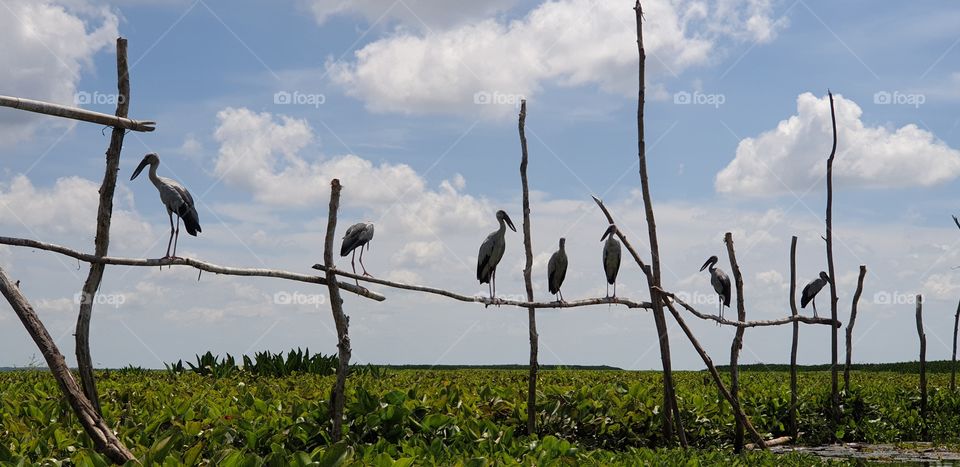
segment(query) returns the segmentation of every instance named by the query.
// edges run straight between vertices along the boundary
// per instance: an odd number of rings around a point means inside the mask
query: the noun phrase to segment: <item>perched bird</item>
[[[723,306],[729,307],[731,298],[731,283],[729,278],[721,269],[714,267],[719,260],[717,256],[711,256],[703,265],[700,269],[700,272],[708,268],[711,275],[711,283],[715,291],[718,295],[720,299],[719,308],[719,317],[723,320]]]
[[[610,225],[601,238],[601,241],[605,241],[603,249],[602,260],[604,270],[606,275],[607,289],[607,297],[610,298],[609,287],[612,284],[614,290],[613,297],[616,298],[616,280],[621,262],[621,244],[616,238],[615,233],[616,229],[615,225]]]
[[[568,264],[568,259],[565,250],[565,238],[560,238],[559,243],[559,249],[550,258],[548,264],[548,289],[551,294],[559,295],[559,302],[564,302],[560,288],[564,280]]]
[[[805,308],[809,302],[813,302],[814,317],[818,317],[815,302],[815,297],[826,284],[830,281],[830,277],[825,271],[821,271],[818,278],[815,279],[809,283],[803,288],[801,298],[801,308]]]
[[[189,191],[178,182],[168,178],[157,176],[157,169],[160,162],[157,153],[148,153],[142,160],[130,178],[132,182],[148,164],[150,166],[149,178],[159,192],[161,201],[166,207],[170,221],[170,237],[165,258],[176,257],[176,244],[178,239],[180,222],[182,220],[189,235],[195,236],[202,231],[194,201]],[[177,216],[176,230],[174,227],[173,216],[175,212]],[[173,254],[171,257],[170,251],[171,241],[173,245]]]
[[[363,275],[372,277],[365,269],[362,259],[364,247],[369,251],[369,244],[374,235],[374,224],[370,222],[363,222],[352,225],[347,229],[343,238],[340,254],[344,257],[352,253],[351,264],[353,269],[353,273],[356,274],[355,263],[356,253],[356,249],[360,248],[360,263],[363,271]]]
[[[495,276],[496,268],[502,257],[505,251],[505,233],[507,225],[512,230],[516,232],[514,225],[506,212],[502,210],[497,210],[496,217],[499,223],[499,229],[489,234],[480,246],[478,254],[477,274],[477,278],[481,284],[485,283],[489,283],[490,297],[492,301],[495,296]]]

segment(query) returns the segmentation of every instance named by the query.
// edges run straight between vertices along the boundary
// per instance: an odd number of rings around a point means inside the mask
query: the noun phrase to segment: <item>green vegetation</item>
[[[851,363],[851,371],[888,372],[919,374],[919,360],[909,362],[881,363]],[[759,363],[755,364],[739,364],[740,371],[756,371],[787,372],[791,369],[788,364],[768,364]],[[927,373],[950,373],[953,363],[949,360],[926,361]],[[830,364],[819,364],[817,365],[798,365],[798,371],[830,371]],[[729,371],[729,366],[723,365],[717,365],[718,371]],[[840,370],[842,373],[843,367],[841,362]]]
[[[334,377],[291,370],[236,371],[216,373],[153,371],[130,368],[99,373],[99,384],[105,415],[125,444],[143,461],[169,464],[206,462],[228,465],[291,465],[354,463],[391,466],[417,464],[462,465],[523,464],[527,465],[626,464],[745,465],[767,464],[806,465],[817,463],[817,458],[798,455],[779,457],[769,453],[730,454],[733,416],[710,379],[701,372],[677,372],[677,392],[691,450],[665,449],[660,433],[660,375],[655,372],[561,370],[541,372],[538,412],[542,436],[524,435],[526,372],[507,370],[399,370],[355,371],[349,376],[344,443],[330,445],[327,395]],[[101,465],[105,460],[94,451],[49,373],[41,371],[0,372],[3,405],[0,414],[0,463],[71,462],[78,465]],[[903,442],[920,440],[919,395],[916,376],[889,372],[858,372],[853,375],[853,391],[843,395],[844,418],[838,434],[844,441]],[[786,434],[790,396],[788,374],[773,372],[744,372],[741,377],[741,395],[745,409],[758,430],[770,437]],[[828,441],[829,373],[808,372],[800,374],[800,443],[817,444]],[[945,390],[949,375],[931,374],[929,433],[934,442],[957,443],[960,430],[960,394]],[[290,360],[264,356],[250,364],[287,368]],[[314,359],[303,353],[300,361]],[[266,374],[283,371],[285,376]]]

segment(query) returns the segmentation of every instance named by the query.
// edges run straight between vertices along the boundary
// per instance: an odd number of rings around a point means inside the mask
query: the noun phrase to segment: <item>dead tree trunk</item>
[[[331,183],[331,195],[329,206],[328,221],[323,254],[331,308],[338,336],[338,367],[335,382],[331,392],[330,405],[331,418],[333,422],[331,436],[334,442],[340,441],[342,433],[343,412],[345,403],[345,385],[351,354],[350,339],[348,333],[349,318],[344,314],[333,258],[333,245],[336,228],[341,186],[338,179],[333,179]]]
[[[927,388],[926,365],[926,340],[922,322],[922,296],[918,294],[916,297],[916,322],[920,346],[919,355],[919,380],[921,397],[920,401],[921,423],[921,435],[923,440],[927,440]]]
[[[656,328],[658,333],[663,373],[664,402],[663,421],[663,435],[668,444],[673,438],[674,427],[671,421],[671,413],[675,419],[677,432],[682,446],[687,446],[674,390],[668,331],[664,314],[662,298],[652,287],[661,287],[661,272],[658,241],[646,162],[644,128],[645,82],[645,53],[642,30],[642,7],[639,0],[635,4],[635,14],[639,62],[639,83],[637,116],[639,169],[641,181],[641,187],[648,229],[651,257],[652,274],[648,275],[648,281]]]
[[[722,380],[711,359],[696,339],[693,334],[671,302],[664,299],[664,303],[671,313],[707,367],[710,374],[718,388],[721,394],[731,405],[735,419],[744,426],[754,440],[756,446],[762,449],[766,449],[766,443],[762,437],[753,426],[742,409],[737,399],[733,397],[723,384]]]
[[[951,364],[951,374],[950,391],[956,391],[956,368],[957,352],[958,330],[960,327],[960,303],[959,301],[955,317],[955,323],[953,337],[953,344]]]
[[[529,191],[527,174],[528,160],[528,152],[525,134],[526,100],[522,100],[518,126],[522,153],[522,158],[520,168],[522,187],[523,230],[525,254],[525,266],[523,274],[528,302],[533,302],[534,298],[531,273],[533,260],[531,234],[530,211]],[[529,434],[536,434],[536,394],[538,367],[538,335],[536,327],[536,311],[534,307],[528,307],[528,322],[530,351],[528,385],[527,410],[527,430]]]
[[[724,240],[726,245],[737,292],[737,299],[738,321],[742,322],[746,321],[742,274],[736,259],[732,233],[726,232]],[[744,327],[738,325],[731,347],[730,365],[731,383],[730,390],[731,396],[739,402],[739,374],[738,361],[743,342]],[[739,453],[744,449],[744,426],[738,418],[735,428],[734,445],[734,452]]]
[[[79,373],[84,392],[97,413],[102,413],[100,407],[93,369],[89,338],[90,324],[95,295],[100,286],[105,268],[105,264],[92,264],[82,290],[80,308],[76,328],[76,354]],[[114,193],[116,186],[120,155],[126,130],[115,126],[112,131],[110,144],[106,152],[106,167],[102,184],[99,191],[99,202],[95,243],[95,256],[105,257],[108,252]],[[126,118],[128,114],[130,94],[130,88],[127,63],[127,40],[119,37],[116,42],[117,54],[118,90],[119,94],[116,110],[116,116]]]
[[[845,392],[849,392],[850,388],[850,371],[852,356],[852,334],[857,314],[859,300],[861,296],[863,288],[863,283],[866,273],[866,265],[860,265],[858,284],[852,301],[850,318],[846,330],[846,357],[844,371],[844,388]]]
[[[133,455],[122,443],[83,393],[73,376],[55,343],[30,305],[17,286],[12,283],[0,267],[0,291],[7,300],[37,345],[57,383],[87,434],[93,442],[96,450],[102,453],[115,463],[122,464],[134,459]]]
[[[828,91],[831,113],[833,140],[832,148],[827,164],[827,191],[826,214],[826,252],[827,256],[831,302],[831,320],[838,321],[837,309],[838,299],[835,282],[836,281],[833,252],[832,211],[833,188],[832,181],[833,164],[837,146],[837,132],[833,93]],[[831,391],[832,433],[835,433],[840,420],[840,412],[837,363],[838,359],[838,330],[834,326],[831,330]]]
[[[790,366],[790,388],[791,392],[790,415],[790,433],[794,440],[798,437],[797,408],[797,357],[799,326],[799,322],[794,321],[793,326]],[[789,302],[792,316],[796,317],[798,314],[796,303],[796,256],[797,236],[793,236],[791,240],[790,261],[790,291]]]

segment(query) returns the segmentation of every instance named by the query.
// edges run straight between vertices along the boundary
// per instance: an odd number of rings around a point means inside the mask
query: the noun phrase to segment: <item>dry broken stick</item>
[[[525,257],[525,266],[523,272],[527,302],[534,302],[533,288],[531,275],[532,271],[533,259],[531,233],[530,208],[529,191],[527,174],[528,160],[528,151],[525,133],[526,105],[525,98],[522,102],[518,120],[518,128],[521,147],[521,160],[520,169],[522,189],[523,229]],[[528,306],[528,330],[530,347],[528,385],[527,416],[527,434],[536,434],[536,388],[538,368],[538,336],[536,324],[536,308]]]
[[[331,393],[330,404],[331,417],[333,421],[331,431],[332,441],[337,442],[341,439],[342,433],[343,414],[345,403],[345,385],[351,354],[350,338],[348,333],[349,319],[345,314],[342,307],[343,302],[335,275],[333,252],[334,235],[336,228],[341,186],[339,179],[333,179],[331,183],[331,195],[329,203],[328,221],[324,244],[323,257],[326,266],[326,281],[330,295],[330,303],[338,337],[338,365],[336,377]]]
[[[34,248],[57,253],[74,258],[82,262],[127,266],[150,267],[173,265],[194,267],[199,270],[223,275],[269,277],[325,285],[326,278],[280,270],[260,268],[244,268],[228,267],[190,258],[171,258],[149,259],[110,257],[101,257],[76,251],[62,246],[30,239],[7,237],[0,237],[0,244],[22,247]],[[340,282],[339,287],[343,290],[377,301],[385,300],[384,296],[368,289],[351,284]]]
[[[753,327],[774,326],[797,322],[808,324],[832,325],[835,327],[840,327],[842,323],[826,318],[816,318],[797,315],[773,320],[735,321],[720,318],[715,315],[708,315],[698,311],[671,292],[656,288],[656,290],[680,305],[700,319],[716,321],[722,325],[746,327]]]

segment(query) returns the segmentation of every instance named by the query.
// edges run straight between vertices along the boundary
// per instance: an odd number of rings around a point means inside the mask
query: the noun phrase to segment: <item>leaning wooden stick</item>
[[[835,282],[836,278],[835,273],[833,250],[832,212],[833,189],[832,174],[837,145],[837,130],[833,94],[828,90],[832,123],[833,145],[827,163],[827,175],[826,179],[827,189],[826,214],[826,251],[828,266],[829,282],[831,301],[831,319],[835,321],[839,318],[837,309],[838,299]],[[832,433],[836,433],[836,428],[840,421],[840,410],[838,380],[838,329],[834,327],[831,331],[831,408],[833,427]]]
[[[744,426],[754,440],[756,446],[762,449],[766,449],[766,444],[763,438],[755,429],[742,409],[738,400],[731,395],[724,385],[722,380],[711,359],[694,336],[692,332],[682,318],[680,314],[669,300],[664,300],[664,303],[671,313],[707,367],[709,372],[722,395],[731,405],[735,419]]]
[[[560,302],[555,301],[545,302],[530,302],[497,298],[491,299],[485,296],[469,296],[437,288],[403,283],[366,276],[359,275],[336,269],[335,274],[343,277],[399,289],[428,293],[443,296],[464,302],[479,303],[486,306],[495,305],[511,306],[523,308],[556,309],[608,304],[617,304],[626,306],[632,309],[651,309],[652,305],[648,302],[638,302],[621,298],[608,298],[602,297]],[[316,264],[311,267],[317,270],[325,271],[326,267],[321,264]],[[345,282],[340,282],[342,288]]]
[[[134,120],[120,116],[115,116],[74,107],[65,106],[46,102],[9,96],[0,96],[0,106],[71,119],[85,121],[140,132],[151,132],[155,130],[156,122]]]
[[[190,258],[171,258],[149,259],[110,257],[100,257],[76,251],[62,246],[29,239],[6,237],[0,237],[0,244],[38,249],[57,253],[74,258],[83,262],[127,266],[147,267],[168,266],[188,266],[199,270],[224,275],[269,277],[325,285],[326,279],[321,277],[279,270],[259,268],[244,268],[228,267]],[[377,301],[384,301],[385,297],[368,289],[351,284],[340,282],[339,287],[344,290]]]
[[[331,183],[331,195],[329,203],[328,221],[324,244],[323,260],[326,265],[326,281],[330,295],[330,303],[338,337],[338,365],[336,377],[331,393],[330,408],[332,421],[331,436],[334,442],[338,442],[342,435],[343,414],[345,403],[345,385],[351,354],[350,338],[348,333],[349,319],[345,314],[342,307],[343,300],[340,295],[338,283],[335,274],[333,254],[333,244],[336,227],[341,187],[338,179],[333,179]]]
[[[0,292],[7,300],[37,345],[57,383],[87,434],[93,442],[96,450],[104,454],[112,461],[120,465],[135,459],[134,455],[127,449],[114,433],[112,429],[103,419],[86,397],[67,366],[63,356],[39,318],[18,287],[11,282],[4,271],[0,267]]]
[[[921,397],[920,402],[921,428],[921,435],[923,440],[927,440],[927,398],[926,353],[926,339],[922,321],[922,296],[918,294],[916,297],[916,322],[919,339],[919,381]]]
[[[737,298],[738,322],[746,322],[743,279],[736,257],[733,240],[731,232],[727,232],[724,238],[731,266],[731,270],[735,280],[735,285],[737,292]],[[730,372],[731,377],[730,390],[731,396],[739,402],[739,371],[738,362],[740,350],[742,349],[745,327],[738,326],[731,345]],[[744,427],[738,418],[735,428],[734,445],[734,453],[740,453],[744,448]]]
[[[844,388],[847,393],[850,389],[850,374],[852,355],[852,337],[853,329],[857,315],[858,303],[862,293],[864,280],[866,273],[866,265],[860,265],[858,284],[852,301],[850,318],[846,328],[846,356],[844,370]]]
[[[664,290],[660,288],[656,288],[657,291],[668,297],[696,316],[701,319],[715,321],[723,325],[745,327],[753,327],[774,326],[797,322],[808,324],[829,325],[836,327],[840,327],[842,323],[825,318],[816,318],[797,315],[774,320],[736,321],[731,321],[727,319],[722,319],[715,315],[708,315],[700,312],[672,293]]]
[[[532,279],[532,271],[533,259],[531,235],[530,206],[527,172],[528,162],[528,149],[525,135],[526,99],[521,101],[518,125],[521,148],[521,158],[520,171],[522,187],[523,233],[524,237],[525,265],[523,273],[527,298],[528,302],[534,302]],[[536,324],[536,307],[527,307],[528,313],[528,330],[530,347],[528,385],[527,416],[527,434],[536,434],[536,393],[538,366],[538,336]]]
[[[956,391],[956,373],[958,330],[960,330],[960,303],[959,301],[955,317],[955,322],[953,336],[953,346],[951,362],[951,370],[950,391]]]
[[[797,357],[799,326],[799,322],[795,320],[793,324],[792,342],[790,362],[790,386],[791,392],[790,415],[790,432],[795,440],[799,435],[797,417]],[[795,319],[798,315],[796,300],[796,258],[797,236],[793,236],[791,241],[790,258],[790,275],[789,302],[791,310],[791,316]]]

